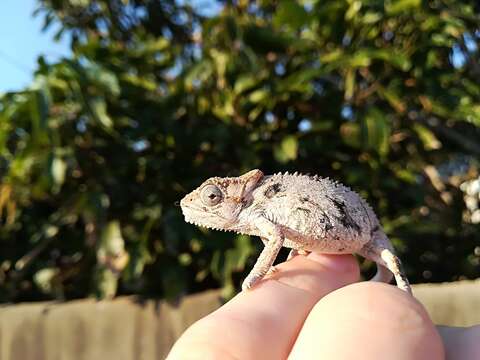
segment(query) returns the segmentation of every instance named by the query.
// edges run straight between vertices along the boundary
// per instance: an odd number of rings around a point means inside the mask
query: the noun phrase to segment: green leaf
[[[344,53],[342,49],[336,49],[332,51],[331,51],[320,56],[320,61],[323,63],[328,63],[335,62],[341,59],[344,55]]]
[[[248,97],[249,101],[253,103],[260,103],[265,101],[269,96],[269,92],[265,89],[258,89],[251,93]]]
[[[13,127],[7,119],[3,117],[1,111],[0,113],[0,154],[3,154],[4,157],[7,153],[7,147],[6,149],[7,141],[8,140],[12,127]],[[0,98],[0,102],[1,104],[1,100]]]
[[[378,53],[378,58],[383,59],[399,69],[404,71],[408,71],[411,67],[412,65],[410,60],[407,55],[401,52],[397,51],[390,51],[386,50]]]
[[[51,174],[55,185],[60,186],[64,183],[65,179],[66,169],[67,171],[67,165],[63,159],[55,155],[51,163]]]
[[[79,7],[85,7],[89,5],[90,3],[90,1],[88,0],[69,0],[69,2],[72,6]]]
[[[251,74],[247,74],[241,76],[235,81],[234,90],[233,90],[235,94],[240,94],[258,84],[259,80],[258,76],[250,75]]]
[[[417,178],[415,173],[412,171],[406,168],[402,167],[397,164],[391,163],[390,165],[390,169],[392,170],[396,177],[403,181],[407,183],[413,184],[417,182]]]
[[[152,91],[156,90],[158,85],[154,78],[150,78],[137,76],[132,74],[123,74],[121,78],[124,81],[130,83],[130,84],[144,89],[147,91]]]
[[[249,121],[253,121],[264,111],[264,107],[262,106],[257,106],[251,110],[248,115],[248,117]]]
[[[276,89],[278,92],[287,94],[291,92],[298,92],[306,94],[311,94],[313,90],[312,81],[313,80],[318,78],[325,74],[325,70],[312,68],[313,69],[303,69],[299,71],[294,72],[287,77],[279,80],[277,84]]]
[[[102,98],[98,97],[90,100],[89,104],[93,115],[95,120],[100,123],[103,127],[107,129],[111,129],[113,126],[113,122],[109,115],[107,113],[107,109],[105,100]]]
[[[49,103],[48,96],[44,88],[33,91],[32,98],[31,116],[33,128],[37,136],[41,136],[43,132],[45,132],[47,128],[49,108]]]
[[[360,127],[358,123],[350,122],[346,122],[341,125],[340,130],[341,139],[342,139],[344,143],[354,148],[360,148],[362,144],[361,133]]]
[[[225,86],[225,76],[227,71],[227,67],[230,61],[230,56],[229,54],[225,52],[219,51],[216,49],[211,49],[210,54],[213,61],[215,65],[215,69],[217,74],[218,79],[217,82],[218,86],[223,89]]]
[[[371,52],[369,51],[359,51],[352,54],[346,58],[347,63],[348,61],[348,66],[353,67],[365,67],[370,65],[373,57]]]
[[[400,97],[393,89],[389,88],[385,88],[379,85],[377,88],[378,95],[379,94],[382,98],[386,99],[393,109],[399,113],[404,113],[406,110],[406,106],[404,102],[402,101]]]
[[[413,128],[418,135],[423,144],[425,149],[428,150],[436,150],[442,147],[442,144],[431,130],[424,126],[419,124],[414,124]]]
[[[111,220],[103,229],[101,235],[99,246],[99,251],[103,251],[107,255],[117,255],[124,251],[124,240],[122,236],[120,224],[119,220]]]
[[[118,80],[116,75],[112,72],[101,66],[97,64],[93,63],[86,67],[87,76],[90,81],[95,84],[104,91],[114,96],[118,96],[120,93],[120,88]]]
[[[453,38],[446,34],[440,33],[434,33],[432,36],[431,41],[432,39],[432,45],[437,46],[447,47],[451,48],[455,43],[455,41]]]
[[[366,24],[373,24],[381,20],[382,19],[382,15],[380,13],[374,12],[366,12],[364,16],[362,18],[362,22]]]
[[[421,6],[422,0],[390,0],[385,2],[385,9],[387,14],[391,16],[396,15],[398,15],[405,12],[411,11]]]
[[[163,51],[167,49],[170,45],[170,41],[167,39],[163,37],[158,37],[158,38],[146,42],[145,45],[145,50],[148,52],[153,53]]]
[[[294,136],[288,136],[283,139],[281,144],[281,148],[287,159],[291,160],[295,160],[297,158],[298,146],[298,141],[296,137]]]
[[[204,59],[203,61],[199,62],[189,69],[184,79],[185,85],[188,91],[192,90],[195,86],[199,85],[203,82],[205,82],[212,77],[214,71],[214,67],[212,62],[208,59]]]
[[[355,89],[355,71],[352,69],[348,69],[345,78],[345,91],[344,96],[345,100],[349,101],[353,97]]]
[[[97,267],[95,272],[94,279],[94,295],[99,299],[112,299],[116,294],[118,286],[118,278],[117,274],[116,274],[105,267]]]
[[[371,108],[363,119],[362,124],[362,136],[365,148],[373,149],[382,156],[388,155],[389,147],[390,125],[385,115],[380,111],[374,108]]]
[[[296,159],[298,154],[298,141],[296,137],[291,135],[283,138],[283,139],[279,145],[275,146],[274,151],[274,155],[279,162],[284,163]]]
[[[294,28],[298,28],[306,24],[308,18],[308,14],[304,7],[300,5],[297,1],[291,0],[281,0],[274,15],[273,20],[274,25],[279,27],[283,25],[288,25]]]
[[[350,2],[350,5],[345,14],[345,19],[348,20],[352,20],[358,13],[362,7],[362,2],[358,0],[355,0]]]

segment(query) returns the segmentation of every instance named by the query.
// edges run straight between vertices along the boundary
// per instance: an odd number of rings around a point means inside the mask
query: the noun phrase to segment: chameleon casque
[[[256,169],[238,177],[211,177],[182,199],[180,203],[185,220],[190,223],[211,229],[231,231],[260,237],[265,245],[253,268],[242,284],[242,290],[250,289],[270,271],[275,270],[272,266],[282,246],[292,249],[289,257],[310,252],[337,254],[355,253],[377,263],[377,272],[372,280],[377,281],[389,282],[394,275],[398,288],[411,293],[410,285],[403,271],[399,258],[395,255],[391,244],[372,209],[358,194],[342,184],[323,177],[298,174],[281,173],[265,176],[262,171]]]

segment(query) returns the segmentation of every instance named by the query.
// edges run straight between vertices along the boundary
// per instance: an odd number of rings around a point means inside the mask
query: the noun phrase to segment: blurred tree
[[[41,0],[38,13],[45,18],[45,28],[56,22],[62,25],[57,36],[71,36],[73,57],[51,65],[40,57],[34,83],[23,91],[0,96],[0,301],[15,301],[134,293],[171,298],[221,285],[230,293],[254,261],[260,242],[248,237],[207,231],[184,223],[176,201],[207,177],[236,175],[258,166],[267,173],[287,170],[315,173],[336,178],[360,192],[373,205],[402,257],[411,281],[446,281],[480,276],[479,216],[475,216],[479,189],[473,185],[479,176],[480,134],[480,9],[476,1],[430,0],[241,1],[203,4],[169,0]],[[204,12],[207,5],[219,11]]]

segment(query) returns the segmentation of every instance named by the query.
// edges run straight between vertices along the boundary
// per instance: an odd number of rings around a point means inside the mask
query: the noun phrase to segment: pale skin
[[[326,255],[311,253],[306,256],[300,255],[275,267],[279,271],[271,272],[252,289],[240,293],[219,309],[194,324],[184,333],[171,350],[167,360],[188,359],[351,359],[420,359],[440,360],[445,359],[471,359],[480,358],[480,326],[464,328],[435,327],[422,305],[411,295],[391,285],[375,282],[359,282],[359,268],[352,255]]]

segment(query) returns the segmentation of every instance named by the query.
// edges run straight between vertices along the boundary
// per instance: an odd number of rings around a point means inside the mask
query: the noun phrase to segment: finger
[[[438,330],[443,340],[446,354],[446,360],[461,359],[480,359],[480,345],[479,341],[480,337],[480,325],[469,327],[464,328],[460,327],[455,327],[439,326]]]
[[[331,293],[319,301],[307,318],[303,327],[293,348],[289,359],[309,359],[314,357],[320,359],[387,359],[392,360],[407,359],[412,360],[423,359],[439,360],[444,358],[443,346],[439,335],[422,305],[410,295],[393,286],[381,283],[371,282],[364,282],[348,286]]]
[[[310,254],[306,256],[298,256],[291,260],[277,266],[278,271],[261,282],[251,290],[239,294],[219,309],[190,327],[172,349],[169,359],[193,359],[197,358],[228,359],[279,359],[286,358],[305,319],[311,309],[318,300],[335,289],[359,280],[359,268],[352,255],[322,255]]]

